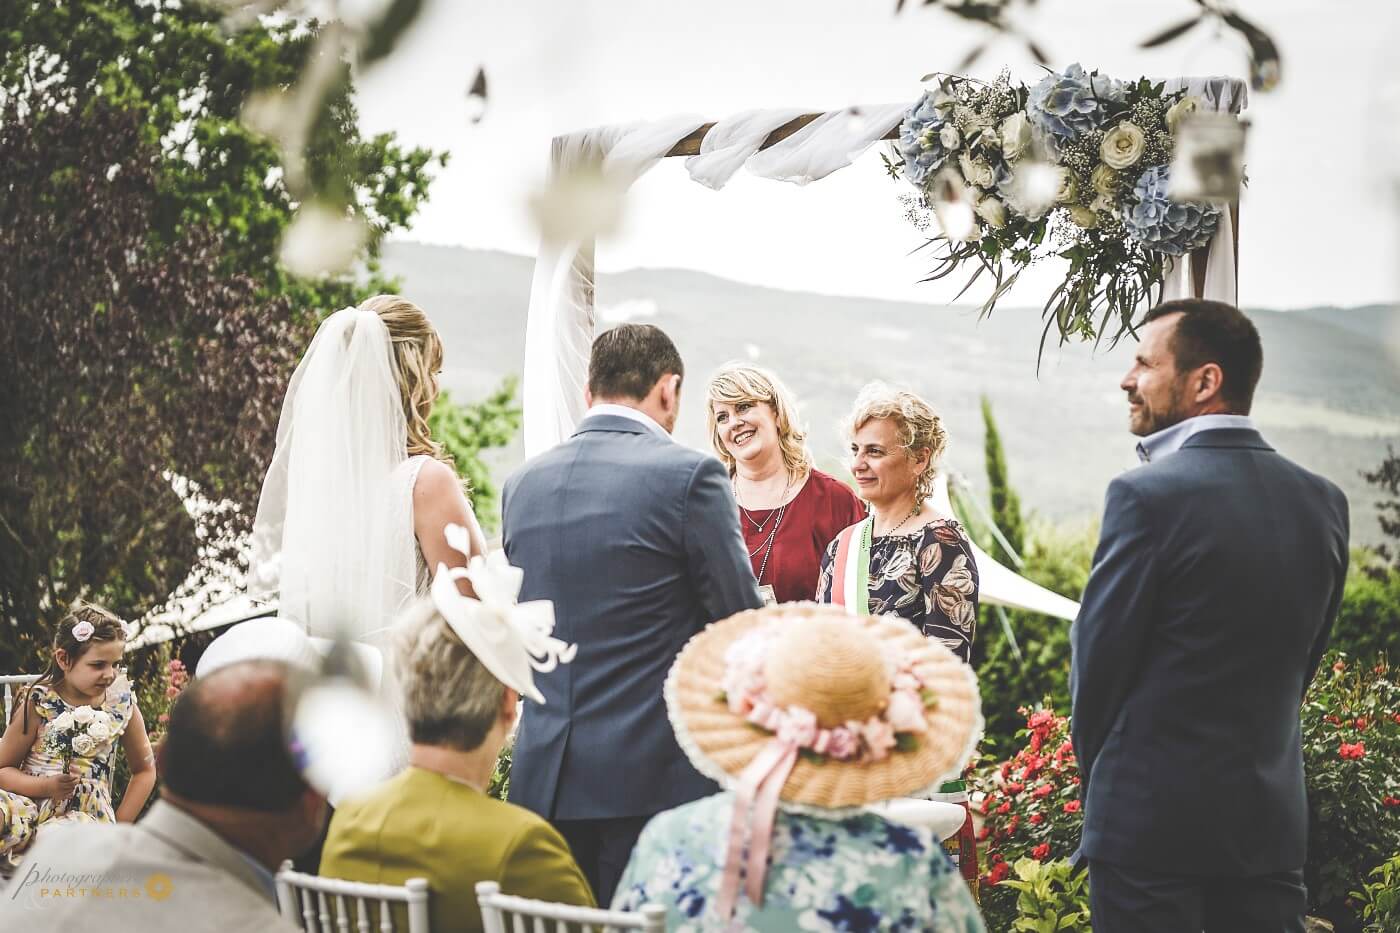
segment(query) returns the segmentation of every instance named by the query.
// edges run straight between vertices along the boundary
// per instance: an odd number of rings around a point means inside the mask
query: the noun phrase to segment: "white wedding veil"
[[[278,599],[279,616],[299,622],[313,637],[345,635],[357,641],[378,643],[397,613],[415,594],[417,562],[410,501],[394,494],[399,467],[407,460],[407,428],[388,330],[374,310],[347,307],[324,319],[290,381],[279,421],[275,451],[263,485],[254,524],[248,589],[251,596]]]

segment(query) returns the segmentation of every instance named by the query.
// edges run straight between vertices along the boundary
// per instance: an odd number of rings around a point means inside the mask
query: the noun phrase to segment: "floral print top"
[[[736,929],[764,931],[851,931],[884,930],[983,933],[985,928],[966,884],[927,830],[894,823],[870,812],[833,820],[779,810],[774,826],[770,866],[766,877],[762,907],[755,907],[741,891],[732,924],[714,909],[721,883],[734,795],[725,792],[664,812],[650,821],[634,849],[612,904],[614,909],[635,910],[650,902],[667,908],[667,930],[682,933]]]
[[[910,621],[925,635],[936,638],[965,662],[969,661],[974,638],[980,581],[970,540],[957,520],[948,518],[937,520],[909,534],[879,536],[872,539],[869,575],[869,610],[872,615],[896,614]],[[815,600],[826,603],[833,602],[833,570],[837,541],[833,540],[825,550]]]

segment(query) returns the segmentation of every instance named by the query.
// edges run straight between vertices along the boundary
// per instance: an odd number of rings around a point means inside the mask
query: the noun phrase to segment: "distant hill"
[[[798,395],[818,461],[844,477],[838,424],[859,387],[874,377],[904,384],[927,397],[943,415],[952,439],[947,464],[980,488],[985,485],[979,396],[991,398],[1006,449],[1010,474],[1028,509],[1057,520],[1095,520],[1107,481],[1135,462],[1119,381],[1132,355],[1128,344],[1109,350],[1077,344],[1049,348],[1037,377],[1035,359],[1041,324],[1037,311],[1006,308],[981,321],[974,310],[784,291],[736,283],[692,270],[646,269],[599,277],[598,291],[600,327],[625,319],[647,320],[666,329],[679,344],[688,372],[678,438],[696,447],[707,443],[701,393],[707,375],[728,358],[752,359],[775,370]],[[1374,306],[1346,309],[1329,307],[1287,312],[1250,309],[1264,341],[1267,362],[1254,413],[1270,441],[1288,456],[1339,483],[1352,502],[1353,537],[1359,544],[1379,540],[1374,495],[1359,474],[1381,462],[1388,444],[1400,445],[1400,308]],[[443,335],[447,352],[444,384],[463,397],[479,396],[521,367],[533,258],[503,253],[392,242],[385,247],[384,271],[402,279],[404,292],[427,309]],[[522,455],[518,443],[495,464],[503,475],[519,463]]]

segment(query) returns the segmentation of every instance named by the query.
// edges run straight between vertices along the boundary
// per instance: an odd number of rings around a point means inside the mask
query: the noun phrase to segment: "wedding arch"
[[[848,107],[821,113],[792,109],[750,110],[712,123],[689,117],[591,128],[554,138],[549,166],[552,180],[592,168],[612,183],[624,189],[666,157],[684,157],[690,179],[718,191],[742,168],[759,177],[805,185],[846,167],[878,141],[895,138],[909,103]],[[525,455],[529,458],[568,438],[585,413],[584,395],[589,351],[595,330],[595,240],[589,237],[566,241],[545,235],[536,258],[528,313],[522,391]],[[1163,299],[1192,295],[1236,302],[1238,205],[1230,205],[1207,245],[1168,264]],[[981,598],[986,603],[1034,611],[1069,620],[1077,614],[1078,604],[1027,580],[974,546],[980,577]],[[1229,77],[1169,78],[1166,89],[1195,95],[1205,108],[1239,115],[1248,103],[1245,82]],[[946,475],[934,492],[934,505],[951,515]]]

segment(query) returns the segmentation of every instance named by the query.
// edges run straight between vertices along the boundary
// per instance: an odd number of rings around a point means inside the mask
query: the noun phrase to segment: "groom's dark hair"
[[[1224,302],[1192,298],[1167,301],[1151,309],[1144,318],[1144,324],[1172,314],[1179,314],[1169,343],[1177,372],[1188,372],[1213,361],[1219,366],[1223,375],[1220,396],[1235,414],[1249,414],[1254,393],[1262,372],[1263,360],[1262,344],[1256,327],[1244,313],[1234,306]]]
[[[588,369],[588,389],[595,399],[621,398],[635,400],[644,399],[663,376],[674,374],[684,378],[684,365],[674,344],[664,331],[654,325],[629,323],[617,326],[599,335],[593,342]]]

